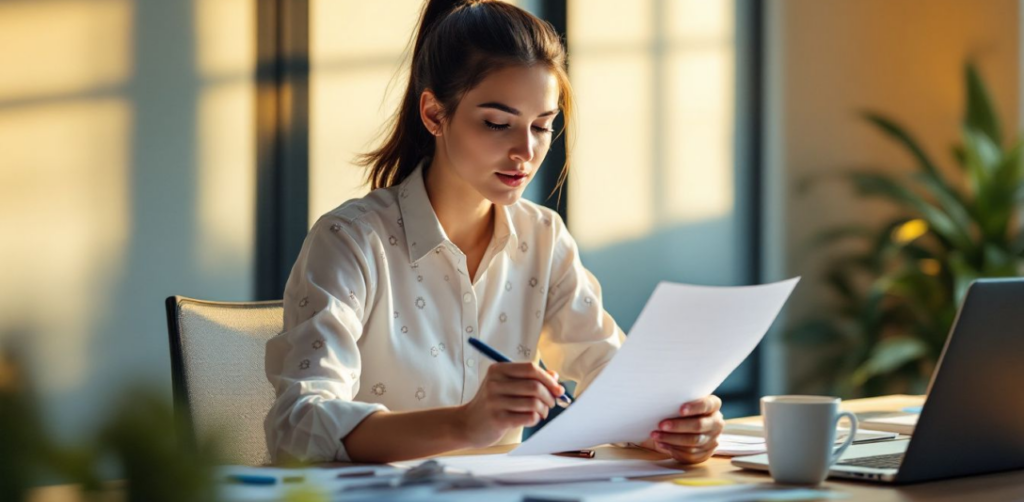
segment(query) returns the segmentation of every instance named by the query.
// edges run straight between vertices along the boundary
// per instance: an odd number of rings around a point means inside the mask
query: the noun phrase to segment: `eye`
[[[484,120],[484,122],[488,128],[495,130],[504,130],[508,128],[510,124],[496,124],[486,120]]]
[[[486,120],[484,120],[485,125],[489,128],[493,130],[505,130],[509,128],[510,124],[496,124]],[[541,133],[546,133],[548,134],[553,133],[553,129],[549,129],[541,127],[534,126],[533,129]]]

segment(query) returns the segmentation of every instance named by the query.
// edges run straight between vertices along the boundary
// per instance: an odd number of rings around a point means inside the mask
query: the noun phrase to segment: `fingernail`
[[[659,433],[657,431],[653,431],[649,434],[652,439],[656,439],[659,437]]]
[[[691,409],[692,408],[688,405],[683,405],[685,406],[682,406],[680,411],[682,415],[686,416],[690,413]]]
[[[659,428],[663,430],[668,430],[670,426],[670,423],[666,421],[665,422],[661,422],[659,425]]]

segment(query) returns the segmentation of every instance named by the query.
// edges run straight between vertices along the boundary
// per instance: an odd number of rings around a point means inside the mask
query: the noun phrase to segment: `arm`
[[[583,266],[576,243],[557,214],[552,214],[554,241],[551,270],[543,330],[539,343],[539,351],[546,365],[557,372],[563,377],[577,382],[576,397],[579,398],[589,385],[610,361],[625,339],[625,335],[608,312],[603,307],[601,286],[597,279]]]
[[[443,407],[433,409],[404,412],[379,411],[367,417],[343,439],[344,445],[352,461],[385,463],[429,456],[472,446],[464,436],[463,414],[462,407]]]
[[[511,428],[534,425],[547,416],[556,399],[564,390],[550,372],[546,372],[533,363],[499,363],[490,366],[478,392],[470,402],[459,406],[407,412],[377,412],[367,417],[342,440],[352,460],[364,462],[390,462],[434,455],[458,449],[487,447],[497,441]]]
[[[356,401],[363,360],[357,342],[363,334],[364,313],[375,286],[376,270],[367,257],[374,257],[372,241],[357,224],[335,216],[324,216],[312,226],[294,265],[284,293],[284,331],[267,342],[265,367],[268,379],[275,389],[277,397],[265,420],[267,445],[273,460],[296,459],[302,461],[350,461],[341,439],[367,416],[388,409],[380,404]]]

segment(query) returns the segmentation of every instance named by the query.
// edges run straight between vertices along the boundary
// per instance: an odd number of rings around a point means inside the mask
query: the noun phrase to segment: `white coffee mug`
[[[841,399],[836,397],[789,395],[785,396],[766,396],[761,399],[761,412],[764,420],[770,474],[776,482],[790,484],[818,485],[826,478],[829,470],[852,442],[856,434],[858,422],[852,413],[839,411]],[[838,449],[833,450],[838,422],[843,417],[850,419],[850,434]]]

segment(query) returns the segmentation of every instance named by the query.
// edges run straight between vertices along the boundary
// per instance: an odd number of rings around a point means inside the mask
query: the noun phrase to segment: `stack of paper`
[[[766,443],[763,426],[759,424],[728,424],[718,440],[719,444],[715,451],[715,455],[727,457],[766,453]],[[862,429],[858,429],[853,443],[865,443],[895,439],[898,434],[890,432]],[[844,443],[850,432],[849,428],[838,428],[835,443],[838,445]]]

